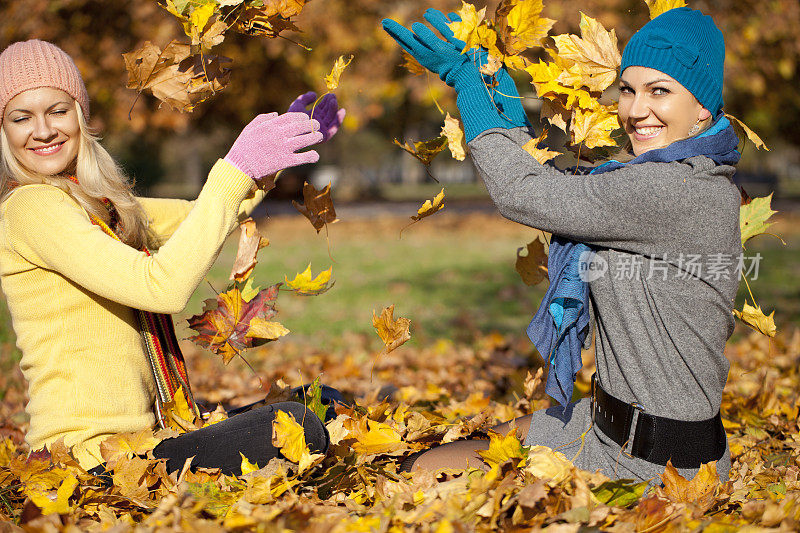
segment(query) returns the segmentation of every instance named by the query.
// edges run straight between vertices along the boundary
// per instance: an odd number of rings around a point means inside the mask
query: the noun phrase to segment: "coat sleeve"
[[[174,313],[182,310],[218,255],[224,240],[236,225],[240,205],[250,189],[253,180],[223,161],[217,161],[202,191],[189,212],[160,249],[149,256],[105,234],[100,227],[92,224],[86,212],[66,193],[50,185],[31,185],[18,188],[3,204],[3,221],[12,248],[31,264],[57,272],[95,294],[131,307],[153,312]]]
[[[662,163],[643,163],[599,174],[573,175],[539,163],[520,147],[529,136],[521,130],[493,129],[478,136],[469,145],[472,160],[498,210],[508,219],[580,242],[642,253],[647,253],[686,242],[690,243],[713,226],[719,224],[720,216],[738,220],[738,198],[735,186],[710,159],[699,157],[682,162]]]

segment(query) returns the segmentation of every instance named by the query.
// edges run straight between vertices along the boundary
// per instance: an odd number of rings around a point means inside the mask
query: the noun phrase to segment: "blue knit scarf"
[[[527,335],[550,366],[545,391],[564,407],[571,401],[576,374],[582,367],[581,348],[589,332],[589,284],[581,278],[580,268],[590,264],[594,251],[588,245],[553,235],[549,246],[548,273],[550,284],[540,306],[527,329]],[[708,130],[697,136],[675,142],[666,147],[648,151],[625,164],[615,160],[609,161],[592,170],[592,174],[604,173],[630,165],[648,162],[674,162],[700,155],[708,157],[718,165],[732,165],[738,162],[740,155],[737,149],[739,141],[728,119],[720,115]]]

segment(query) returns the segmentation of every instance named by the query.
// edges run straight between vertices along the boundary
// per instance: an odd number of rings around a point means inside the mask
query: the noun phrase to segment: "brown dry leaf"
[[[217,20],[204,32],[200,38],[200,43],[206,51],[208,50],[224,41],[225,35],[224,35],[228,28],[228,25],[221,21]]]
[[[730,121],[736,132],[737,136],[741,139],[745,137],[753,143],[757,149],[763,149],[769,152],[769,149],[758,135],[749,128],[746,124],[730,114],[724,114]]]
[[[240,235],[237,252],[229,279],[240,282],[249,277],[257,263],[257,251],[269,244],[269,240],[261,236],[258,230],[255,222],[251,217],[240,224]]]
[[[616,142],[611,136],[612,132],[619,128],[619,122],[615,106],[601,106],[596,109],[588,110],[575,109],[570,128],[571,138],[571,144],[576,145],[583,143],[588,148],[594,148],[604,146],[615,146]]]
[[[205,54],[191,54],[190,45],[172,41],[163,50],[147,40],[141,48],[123,55],[128,73],[127,87],[140,93],[147,91],[173,109],[185,112],[193,110],[196,105],[212,96],[226,87],[229,81],[229,69],[224,65],[232,60],[224,57]]]
[[[410,73],[416,76],[424,74],[428,72],[414,57],[403,49],[402,48],[401,53],[403,60],[402,67],[406,68]]]
[[[269,17],[277,15],[287,19],[300,13],[308,0],[262,0],[263,7],[260,8],[265,16]]]
[[[480,73],[486,76],[492,76],[499,70],[503,67],[504,62],[502,58],[494,55],[490,53],[487,57],[487,62],[481,65],[479,69]]]
[[[523,256],[521,254],[523,247],[517,248],[517,256],[515,268],[525,284],[529,286],[533,286],[544,280],[547,275],[547,269],[548,257],[544,247],[544,240],[540,234],[536,239],[527,244],[527,255]]]
[[[459,120],[450,116],[448,111],[441,132],[447,139],[449,149],[453,158],[459,161],[463,161],[466,156],[464,140],[464,132]]]
[[[354,55],[350,55],[346,60],[345,56],[341,56],[335,61],[331,71],[324,79],[328,90],[332,91],[338,88],[340,77],[343,72],[353,59]]]
[[[734,316],[740,319],[743,323],[767,336],[772,337],[776,335],[777,329],[774,320],[775,310],[769,315],[765,315],[759,305],[754,306],[749,305],[745,300],[742,310],[734,309],[733,312]]]
[[[433,159],[446,148],[448,147],[448,139],[444,135],[427,141],[413,142],[413,145],[408,143],[402,145],[397,139],[393,139],[393,143],[401,148],[405,151],[413,156],[426,166],[430,165]]]
[[[672,501],[678,503],[687,503],[695,505],[702,514],[714,504],[720,485],[715,461],[701,465],[700,469],[693,479],[689,481],[682,477],[669,460],[661,477],[664,486],[663,491],[664,495]]]
[[[560,152],[551,150],[547,147],[539,148],[539,145],[546,139],[548,131],[545,129],[539,137],[530,140],[521,147],[532,156],[540,163],[543,164],[561,154]]]
[[[326,224],[338,222],[331,197],[331,184],[326,185],[322,190],[318,190],[312,185],[307,182],[304,182],[303,192],[304,204],[302,205],[293,200],[292,203],[294,207],[310,221],[318,233]]]
[[[411,321],[406,318],[400,317],[393,319],[394,303],[391,306],[384,308],[379,317],[373,310],[373,326],[385,345],[384,349],[385,353],[389,353],[406,342],[411,337],[410,330]]]
[[[616,79],[621,60],[615,30],[608,31],[596,20],[581,13],[581,37],[565,34],[554,37],[558,53],[558,57],[574,63],[578,66],[583,85],[594,91],[601,92],[611,85]]]
[[[432,215],[444,208],[444,188],[442,188],[440,192],[431,200],[426,200],[418,210],[418,214],[410,217],[415,222]]]
[[[293,23],[292,21],[275,13],[275,10],[268,6],[261,8],[256,8],[250,7],[246,9],[237,17],[234,29],[239,32],[251,36],[256,36],[270,38],[276,38],[283,30],[294,31],[301,31]]]
[[[650,17],[652,19],[669,10],[680,7],[684,7],[688,4],[683,0],[644,0],[649,9]]]

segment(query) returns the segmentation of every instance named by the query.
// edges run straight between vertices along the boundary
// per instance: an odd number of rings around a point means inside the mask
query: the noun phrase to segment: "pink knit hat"
[[[44,87],[50,87],[62,90],[77,100],[87,121],[89,117],[89,98],[82,77],[70,56],[58,47],[48,42],[34,39],[32,40],[16,42],[8,46],[0,55],[0,127],[2,123],[5,109],[10,100],[26,90]]]

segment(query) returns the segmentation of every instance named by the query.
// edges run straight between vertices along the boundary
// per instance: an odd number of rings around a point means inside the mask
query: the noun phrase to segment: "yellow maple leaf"
[[[541,40],[546,37],[556,20],[540,17],[543,6],[542,0],[517,0],[514,6],[507,15],[507,22],[516,41],[508,52],[514,55],[528,48],[540,45]]]
[[[388,353],[405,343],[411,337],[410,330],[411,321],[403,317],[393,318],[394,304],[384,308],[379,317],[373,310],[373,326],[385,345],[384,352]]]
[[[261,468],[255,463],[251,463],[245,456],[245,455],[240,452],[241,460],[241,467],[240,467],[242,475],[250,473],[258,470]]]
[[[664,485],[663,492],[666,497],[675,502],[693,504],[704,512],[714,504],[720,483],[716,467],[716,460],[702,465],[692,480],[687,480],[679,474],[676,468],[668,460],[664,473],[660,476]]]
[[[356,421],[345,421],[350,423],[348,428],[349,432],[349,438],[355,438],[356,440],[352,445],[353,450],[361,454],[374,454],[391,451],[396,448],[401,441],[401,436],[394,428],[384,423],[368,419],[363,419],[357,423],[353,423]]]
[[[330,284],[332,272],[332,267],[319,273],[316,277],[312,277],[311,265],[310,263],[302,273],[298,273],[291,282],[285,275],[285,285],[300,295],[318,295],[328,290],[333,285]]]
[[[583,84],[593,91],[602,92],[615,81],[621,61],[615,30],[608,31],[596,20],[581,13],[581,37],[565,34],[554,37],[559,57],[575,63],[579,68]]]
[[[427,166],[431,164],[432,160],[448,146],[448,139],[443,135],[430,140],[413,142],[413,145],[407,141],[402,145],[396,138],[392,142]]]
[[[533,446],[529,450],[525,466],[525,471],[543,480],[550,486],[555,486],[559,484],[570,476],[573,465],[562,452],[555,451],[548,447],[544,446]]]
[[[174,394],[172,401],[165,403],[162,409],[166,419],[168,426],[179,431],[189,431],[196,429],[194,425],[196,414],[189,405],[181,385]]]
[[[247,337],[256,339],[275,340],[291,332],[280,323],[256,317],[256,318],[251,319],[249,327],[244,337]]]
[[[418,210],[417,215],[411,216],[412,220],[418,221],[431,215],[439,211],[444,208],[444,188],[442,188],[440,192],[431,200],[426,200]]]
[[[449,149],[453,158],[459,161],[463,161],[466,156],[464,141],[464,133],[461,124],[459,120],[450,116],[448,111],[441,132],[447,139]]]
[[[563,95],[565,101],[564,106],[571,108],[575,106],[585,109],[591,109],[598,106],[597,100],[586,90],[572,85],[573,77],[564,61],[545,62],[541,60],[537,63],[532,63],[526,66],[524,70],[532,77],[531,81],[539,97],[548,100],[560,99]]]
[[[734,309],[733,314],[745,324],[767,336],[772,337],[776,335],[777,328],[774,322],[774,311],[769,315],[765,315],[759,305],[754,306],[749,305],[745,300],[742,311]]]
[[[522,445],[516,434],[516,428],[511,428],[506,436],[493,431],[489,431],[490,442],[488,450],[478,450],[477,453],[490,468],[490,472],[486,475],[491,479],[495,478],[499,465],[509,460],[514,460],[516,466],[523,464],[528,452]]]
[[[547,135],[547,130],[544,130],[540,136],[530,140],[523,145],[522,148],[536,159],[538,162],[543,164],[561,154],[559,153],[561,152],[549,150],[547,147],[543,148],[538,147],[545,139]],[[519,257],[519,250],[518,252],[518,259]]]
[[[653,19],[665,12],[674,8],[684,7],[688,4],[683,0],[645,0],[650,12],[650,18]]]
[[[453,32],[456,38],[466,42],[462,52],[463,53],[472,48],[480,45],[482,38],[479,32],[479,28],[485,16],[486,7],[477,12],[475,6],[462,0],[462,6],[458,13],[461,20],[456,22],[449,23],[449,27]]]
[[[620,127],[615,106],[601,106],[593,110],[575,109],[570,126],[571,144],[576,145],[583,143],[588,148],[594,148],[602,146],[615,146],[616,142],[612,138],[610,134]]]
[[[338,88],[340,77],[343,72],[353,59],[353,55],[350,55],[345,61],[345,56],[341,56],[335,61],[331,71],[324,79],[328,90],[332,91]]]
[[[298,423],[292,414],[284,411],[278,410],[273,425],[273,433],[272,437],[273,445],[279,447],[282,455],[287,459],[298,464],[301,473],[320,461],[325,456],[322,454],[311,454],[309,449],[306,443],[303,426]]]
[[[34,489],[25,491],[26,494],[36,506],[40,508],[43,515],[54,514],[70,514],[73,509],[69,504],[69,500],[79,483],[76,477],[71,472],[61,483],[56,492],[55,499],[52,499],[49,492]]]
[[[148,451],[153,449],[162,440],[155,436],[150,428],[146,428],[138,432],[121,433],[113,435],[100,443],[100,449],[101,455],[106,463],[114,462],[121,457],[131,458],[136,455],[143,455]]]

